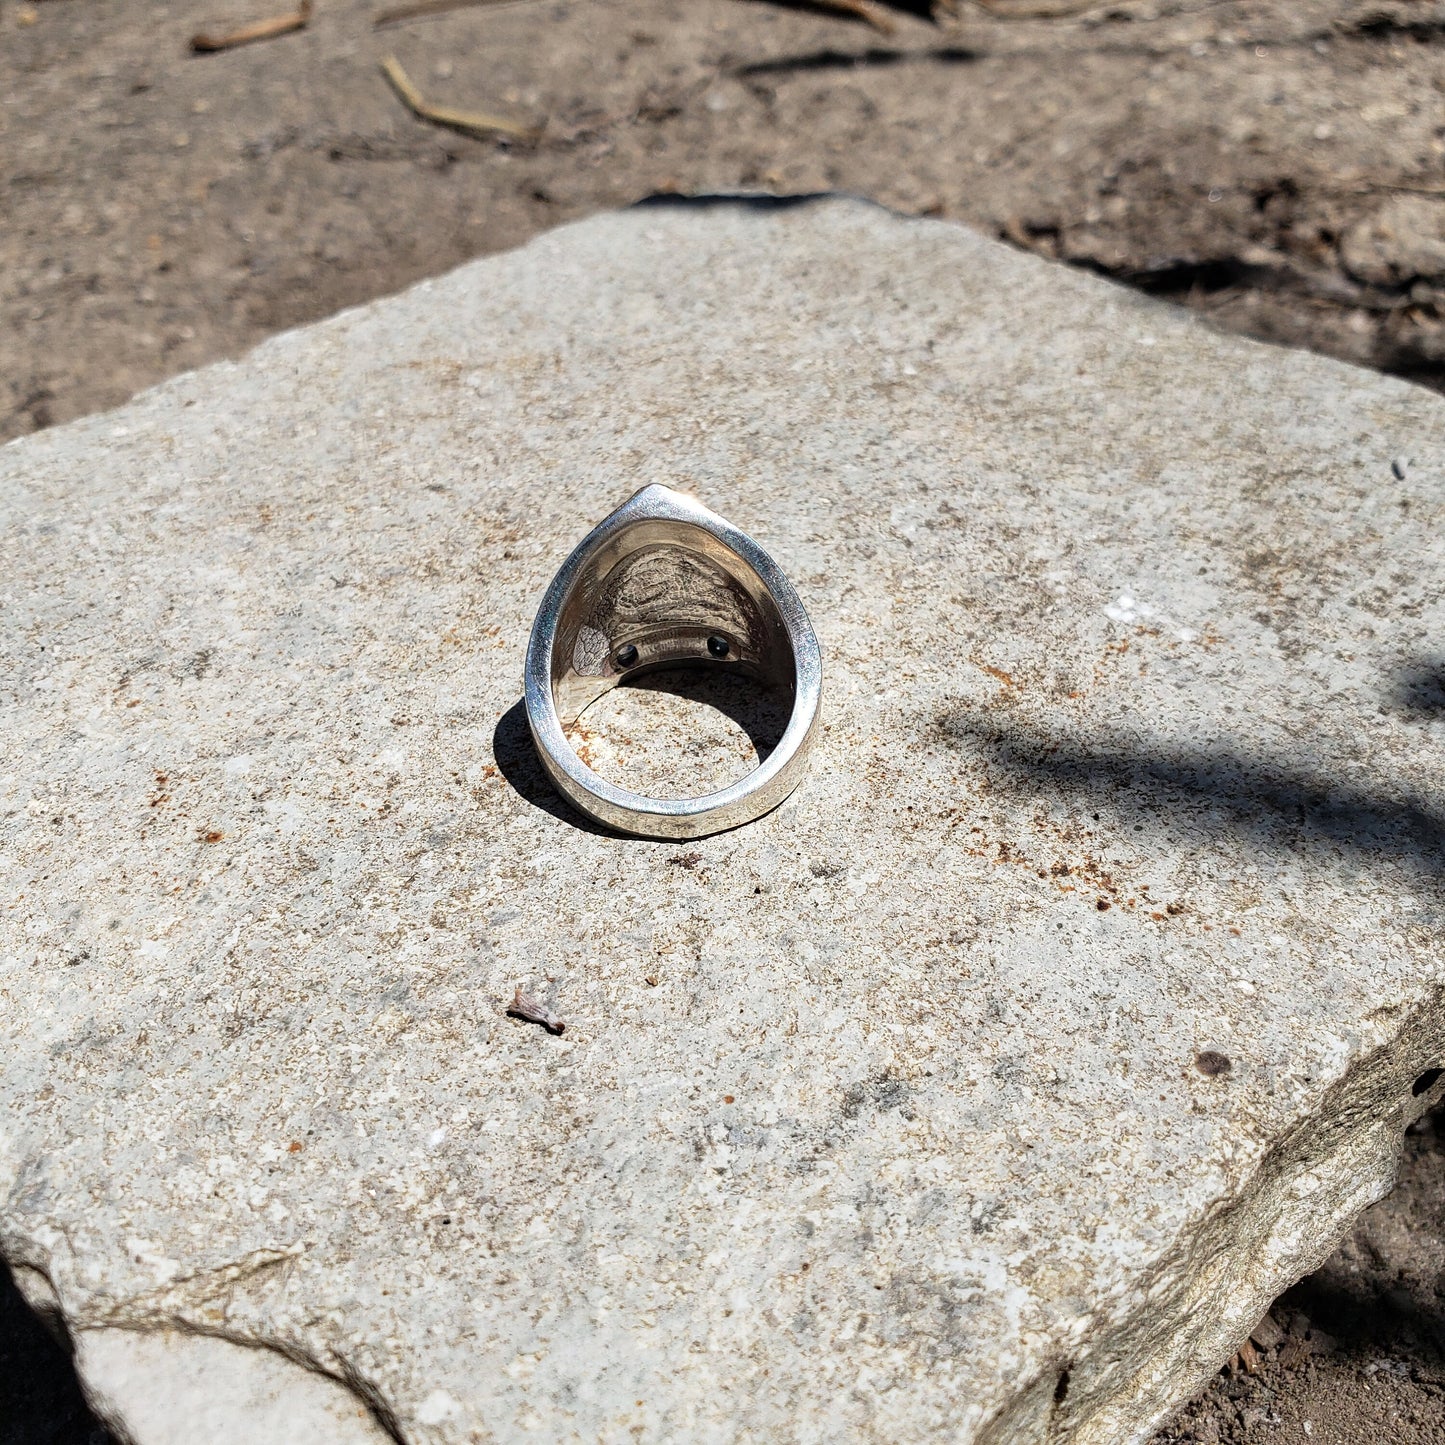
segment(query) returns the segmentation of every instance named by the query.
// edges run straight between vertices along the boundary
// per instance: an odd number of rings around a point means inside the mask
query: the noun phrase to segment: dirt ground
[[[1258,1358],[1226,1367],[1203,1394],[1157,1435],[1152,1445],[1180,1445],[1195,1441],[1218,1445],[1441,1445],[1445,1440],[1445,1113],[1444,1109],[1422,1119],[1407,1134],[1401,1180],[1394,1193],[1363,1215],[1343,1244],[1321,1270],[1285,1293],[1256,1332]]]
[[[753,0],[521,0],[375,26],[395,0],[320,0],[306,29],[217,54],[192,54],[189,41],[284,12],[292,0],[218,0],[166,5],[137,0],[0,0],[0,441],[118,402],[163,377],[243,350],[267,334],[390,291],[568,220],[659,192],[851,190],[906,213],[945,217],[1200,309],[1219,326],[1381,367],[1445,391],[1445,4],[1430,0],[1121,0],[1079,12],[1076,0],[961,0],[956,14],[929,15],[926,0],[876,1],[876,21]],[[1225,1375],[1159,1439],[1326,1444],[1445,1441],[1445,1145],[1433,1125],[1411,1136],[1408,1183],[1366,1217],[1339,1255],[1277,1307],[1281,1333],[1251,1371]],[[474,137],[410,115],[378,69],[392,55],[428,102],[497,115],[536,137]],[[0,1444],[87,1438],[43,1407],[14,1435],[0,1368]],[[0,1359],[20,1349],[0,1307]]]
[[[1425,0],[1317,0],[1313,3],[1123,0],[1070,19],[1006,21],[966,0],[952,19],[884,9],[892,34],[846,17],[746,0],[517,0],[374,29],[386,0],[320,0],[307,30],[218,54],[190,54],[189,37],[270,16],[292,0],[217,0],[160,6],[139,0],[0,0],[0,438],[114,404],[161,377],[243,349],[265,335],[524,240],[540,229],[660,190],[852,190],[904,212],[944,216],[1195,305],[1229,328],[1330,352],[1441,385],[1445,367],[1445,4]],[[430,101],[493,113],[543,132],[537,143],[506,143],[427,126],[406,112],[377,69],[392,54]],[[994,8],[1065,6],[1077,0],[993,0]]]

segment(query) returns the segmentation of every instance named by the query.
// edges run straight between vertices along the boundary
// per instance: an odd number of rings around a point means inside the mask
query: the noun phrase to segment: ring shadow
[[[761,764],[779,744],[791,714],[791,702],[780,693],[731,669],[705,665],[693,667],[671,667],[633,676],[619,686],[675,696],[713,708],[739,726],[747,736]],[[539,758],[530,731],[524,699],[520,699],[499,718],[492,739],[493,758],[503,778],[525,802],[574,827],[602,837],[630,837],[602,825],[580,813],[556,791]]]

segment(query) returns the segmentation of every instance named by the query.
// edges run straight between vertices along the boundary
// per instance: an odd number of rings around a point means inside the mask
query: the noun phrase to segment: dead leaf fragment
[[[548,1032],[554,1035],[561,1035],[565,1030],[565,1023],[540,1001],[525,991],[521,985],[517,985],[513,1000],[505,1012],[510,1016],[541,1025]]]

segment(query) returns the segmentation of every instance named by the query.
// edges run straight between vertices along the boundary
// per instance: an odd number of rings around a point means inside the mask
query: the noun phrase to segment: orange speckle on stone
[[[985,663],[979,663],[978,665],[982,671],[999,681],[1007,687],[1017,689],[1018,684],[1012,675],[1005,670]]]

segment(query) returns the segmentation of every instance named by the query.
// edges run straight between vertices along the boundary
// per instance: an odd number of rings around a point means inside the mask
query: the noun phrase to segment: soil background
[[[220,34],[283,12],[291,0],[217,0],[160,6],[141,0],[0,0],[0,441],[115,404],[170,374],[243,351],[268,334],[388,292],[566,221],[661,193],[852,191],[905,213],[946,218],[1198,309],[1223,328],[1328,353],[1445,390],[1445,4],[1430,0],[1122,0],[1082,9],[1077,0],[903,1],[861,0],[866,16],[752,0],[510,0],[377,26],[395,0],[319,0],[305,29],[213,54],[192,53],[193,34]],[[1437,1115],[1410,1132],[1401,1188],[1365,1215],[1326,1268],[1285,1295],[1244,1353],[1156,1441],[1272,1442],[1284,1445],[1436,1445],[1445,1440],[1445,1125]],[[0,1445],[93,1445],[108,1438],[80,1399],[64,1350],[26,1309],[0,1266]],[[488,113],[533,136],[472,136],[421,121],[405,108],[378,68],[391,55],[429,103]]]

